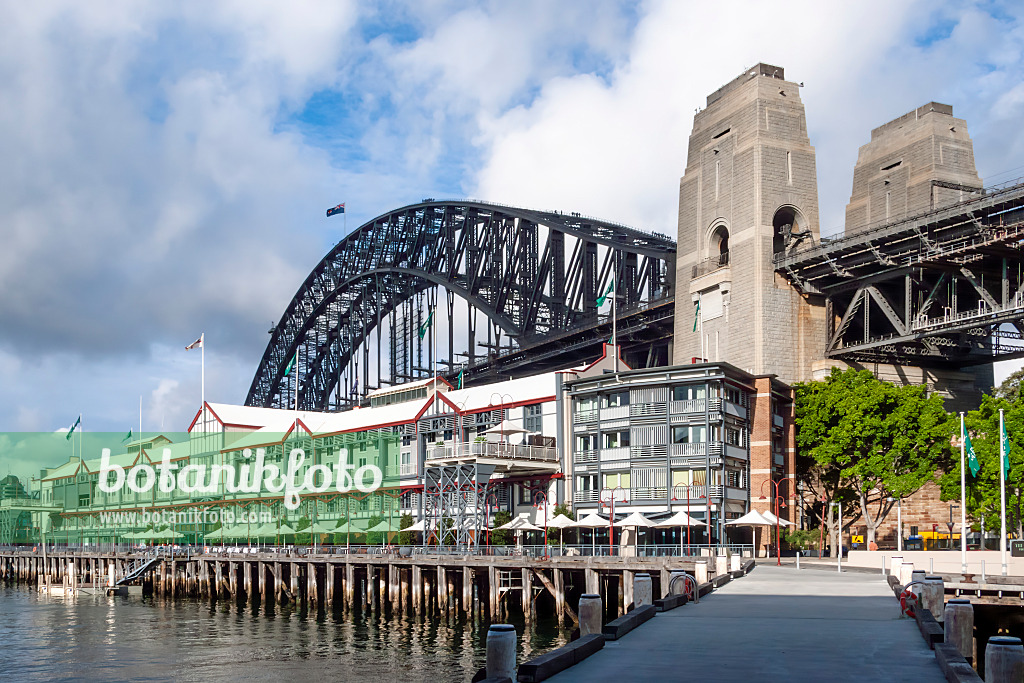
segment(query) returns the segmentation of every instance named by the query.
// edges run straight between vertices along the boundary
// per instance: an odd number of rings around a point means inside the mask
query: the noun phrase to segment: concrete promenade
[[[899,607],[881,574],[831,573],[821,570],[759,565],[746,577],[732,581],[694,605],[690,604],[661,614],[618,641],[606,643],[605,649],[552,679],[559,683],[644,680],[771,681],[869,681],[884,680],[939,683],[945,679],[934,657],[922,639],[913,620],[898,620]]]

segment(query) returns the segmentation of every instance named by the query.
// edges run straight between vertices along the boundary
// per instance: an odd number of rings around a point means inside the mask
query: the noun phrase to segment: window
[[[530,432],[541,433],[543,429],[542,403],[525,407],[525,413],[524,428]]]
[[[726,470],[726,485],[735,488],[741,488],[741,473],[737,470]]]
[[[743,405],[742,396],[742,392],[738,389],[734,387],[726,387],[726,400],[737,405]]]
[[[725,439],[726,443],[736,446],[741,446],[741,433],[739,429],[727,426],[725,429]]]
[[[597,401],[596,397],[586,397],[584,398],[577,399],[576,406],[576,412],[580,413],[592,411],[597,409]]]
[[[622,430],[624,431],[604,432],[604,448],[628,447],[630,444],[630,435],[628,430]]]
[[[604,407],[612,407],[629,406],[629,395],[628,391],[623,391],[610,394],[604,396]]]
[[[706,438],[706,433],[704,425],[693,425],[689,426],[681,426],[673,427],[673,443],[678,444],[705,442]]]
[[[919,527],[917,526],[913,526],[913,524],[910,528],[910,534],[911,536],[915,536],[919,535]]]
[[[702,383],[701,385],[691,385],[677,386],[673,388],[673,400],[679,401],[684,400],[688,400],[701,399],[705,398],[705,387]]]
[[[617,487],[621,487],[627,490],[630,486],[630,472],[623,472],[625,473],[605,474],[604,477],[604,487],[613,489]]]
[[[91,503],[91,497],[89,493],[79,493],[78,506],[81,507],[88,507]]]
[[[576,448],[577,452],[590,451],[594,450],[596,446],[596,435],[579,435],[576,439]]]
[[[593,491],[598,489],[598,475],[595,474],[591,475],[578,476],[576,479],[578,491]]]

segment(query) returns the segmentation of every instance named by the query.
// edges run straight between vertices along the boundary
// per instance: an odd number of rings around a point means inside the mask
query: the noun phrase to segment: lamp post
[[[955,504],[949,504],[949,520],[947,524],[949,529],[949,549],[954,550],[953,541],[953,531],[955,524],[953,517],[953,510],[961,507]],[[964,528],[964,525],[961,525],[961,537],[962,535],[961,544],[963,546],[966,536]]]
[[[499,421],[499,426],[505,421],[505,398],[507,397],[510,403],[514,403],[514,399],[510,394],[504,393],[493,392],[489,400],[489,405],[493,406],[493,399],[496,395],[499,399],[499,403],[501,414],[501,418]],[[500,441],[503,445],[505,442],[505,434],[503,429],[500,435]]]
[[[539,507],[543,504],[544,516],[544,555],[547,556],[547,507],[547,495],[545,491],[541,490],[534,493],[534,507]]]
[[[686,491],[685,499],[686,499],[687,510],[686,512],[688,520],[690,519],[689,512],[691,498],[690,493],[691,487],[687,484],[681,484],[673,487],[673,495],[672,500],[675,501],[679,500],[676,493],[677,489],[682,488]],[[690,532],[691,526],[688,522],[687,527],[686,543],[688,547],[691,543]],[[697,499],[702,499],[706,497],[702,493]]]
[[[604,488],[601,492],[601,504],[604,505],[604,491],[610,491],[609,502],[610,509],[609,524],[609,556],[614,556],[614,517],[615,497],[616,491],[623,491],[622,501],[625,502],[625,489],[620,486],[613,488]]]
[[[489,514],[491,507],[491,501],[493,498],[495,512],[497,511],[498,503],[498,495],[494,492],[490,492],[485,498],[485,509]],[[490,516],[488,513],[487,538],[487,545],[491,546],[491,531]]]
[[[790,480],[795,483],[790,485],[792,489],[795,485],[796,481],[795,477],[789,476],[785,476],[777,480],[770,479],[762,481],[760,501],[764,501],[768,499],[764,496],[764,484],[771,483],[774,488],[774,495],[776,526],[777,554],[777,566],[781,566],[781,548],[779,507],[786,507],[785,503],[779,494],[779,488],[782,483]]]

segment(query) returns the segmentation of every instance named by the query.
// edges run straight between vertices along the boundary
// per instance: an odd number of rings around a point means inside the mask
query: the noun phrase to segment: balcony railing
[[[701,413],[705,411],[706,402],[705,399],[690,399],[688,400],[673,400],[671,403],[671,413]]]
[[[585,463],[596,462],[598,458],[597,452],[592,450],[587,451],[578,451],[574,453],[573,460],[576,463]]]
[[[713,256],[694,265],[692,269],[692,280],[703,275],[728,266],[729,264],[729,252],[725,252],[718,255]]]
[[[450,446],[430,446],[427,451],[427,460],[433,460],[455,458],[461,459],[470,458],[486,458],[554,462],[558,461],[557,449],[553,447],[512,444],[497,442],[474,442],[460,444],[457,450]]]

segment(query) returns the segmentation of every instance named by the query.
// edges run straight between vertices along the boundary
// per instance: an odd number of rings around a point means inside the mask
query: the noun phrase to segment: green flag
[[[460,370],[457,380],[457,385],[458,389],[464,389],[464,370]]]
[[[432,320],[434,312],[435,311],[431,310],[428,315],[426,320],[420,327],[418,332],[419,338],[422,340],[426,335],[428,330],[432,324]]]
[[[130,431],[124,436],[122,440],[122,444],[126,443],[131,440],[132,436],[132,430],[128,430]]]
[[[597,307],[601,307],[605,302],[610,294],[614,291],[614,282],[611,282],[608,287],[604,294],[597,299],[596,303]]]
[[[1011,445],[1006,428],[1005,423],[1001,427],[1001,440],[1003,455],[1003,462],[1004,472],[1008,474],[1010,469],[1010,463],[1009,456],[1011,448]]]
[[[296,354],[292,356],[287,365],[284,374],[285,377],[289,376],[294,364],[295,360],[297,356],[297,352]]]
[[[697,304],[695,311],[695,315],[693,327],[693,332],[697,331],[699,317],[700,315],[700,299],[698,299]]]
[[[976,477],[980,469],[980,464],[976,456],[973,445],[971,441],[965,426],[963,435],[965,446],[965,450],[967,459],[967,463],[972,477]]]
[[[81,416],[79,416],[75,423],[71,425],[71,426],[66,436],[66,440],[70,440],[72,435],[81,422]]]

